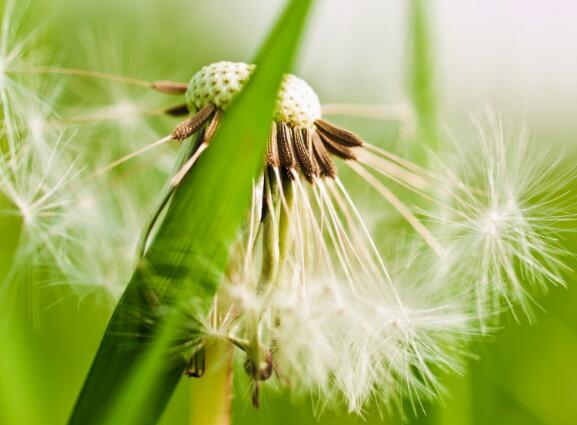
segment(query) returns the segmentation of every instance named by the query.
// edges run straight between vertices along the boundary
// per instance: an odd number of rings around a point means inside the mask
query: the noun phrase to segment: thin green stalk
[[[22,219],[16,216],[0,216],[0,339],[3,343],[0,352],[0,423],[12,424],[25,423],[43,424],[49,422],[39,394],[37,388],[34,370],[38,365],[28,339],[29,323],[32,321],[28,307],[31,289],[29,285],[23,285],[18,282],[13,282],[10,275],[18,248],[22,227]],[[11,209],[15,207],[0,193],[0,210]]]
[[[0,298],[3,291],[2,287],[5,280],[8,276],[12,268],[18,245],[20,238],[22,222],[21,218],[16,216],[0,216],[0,235],[2,235],[0,246]],[[4,195],[0,194],[0,211],[5,210],[13,209],[14,207]]]
[[[280,191],[274,175],[274,171],[270,169],[265,173],[264,180],[263,213],[264,215],[261,226],[262,230],[263,254],[259,286],[265,285],[275,280],[278,272],[279,264],[279,248],[278,239],[279,231],[278,227],[280,206]]]
[[[272,170],[268,170],[268,172],[265,176],[265,195],[269,198],[267,201],[273,208],[267,207],[266,215],[262,224],[263,250],[263,256],[260,280],[260,286],[272,283],[278,278],[278,274],[286,258],[286,252],[289,234],[289,229],[291,224],[289,218],[294,200],[294,191],[292,179],[282,176],[282,199],[278,182]]]
[[[431,28],[430,10],[431,4],[430,0],[409,0],[409,40],[410,54],[408,58],[409,91],[416,115],[418,137],[434,149],[438,146],[439,140],[438,117],[438,94],[436,86],[435,51],[433,44],[433,32]]]
[[[282,208],[280,212],[279,225],[279,267],[282,267],[286,259],[286,254],[289,241],[289,231],[291,224],[289,220],[294,201],[294,185],[291,179],[287,178],[283,183],[283,194],[286,204],[286,208]]]
[[[227,425],[231,424],[231,409],[233,382],[232,383],[233,363],[233,354],[234,346],[227,341],[217,340],[210,343],[205,346],[206,363],[210,365],[202,378],[193,380],[191,384],[191,402],[190,425],[198,424]]]

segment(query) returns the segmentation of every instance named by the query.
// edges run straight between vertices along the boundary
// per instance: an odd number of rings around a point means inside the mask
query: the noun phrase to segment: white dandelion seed
[[[2,110],[2,135],[7,144],[7,149],[10,156],[15,157],[23,132],[36,131],[43,119],[53,114],[51,104],[57,89],[52,86],[48,86],[38,79],[20,71],[33,61],[34,53],[30,47],[35,36],[35,32],[23,27],[25,6],[13,0],[8,0],[5,5],[3,18],[0,29],[0,103]]]
[[[0,191],[8,201],[9,206],[3,210],[1,214],[15,216],[21,219],[21,231],[20,244],[17,257],[14,262],[14,267],[27,267],[32,264],[45,266],[56,261],[61,254],[60,243],[69,237],[69,230],[72,223],[69,211],[74,199],[66,190],[67,186],[77,178],[79,172],[75,162],[67,154],[66,149],[69,139],[61,134],[54,142],[54,146],[48,156],[39,156],[32,143],[21,142],[13,156],[5,156],[0,159]]]
[[[105,180],[101,186],[87,188],[77,191],[74,204],[67,213],[73,218],[72,224],[67,231],[68,236],[60,245],[61,254],[56,260],[56,264],[61,274],[61,283],[69,285],[81,295],[90,293],[99,292],[109,296],[112,301],[116,301],[120,296],[133,271],[136,250],[140,230],[145,220],[142,211],[138,208],[131,192],[135,188],[117,189],[113,193],[105,188],[111,184]]]
[[[67,284],[83,293],[94,290],[104,290],[115,298],[119,296],[131,273],[138,233],[145,220],[136,200],[142,200],[143,185],[151,183],[138,180],[138,184],[124,185],[126,192],[110,192],[110,181],[89,182],[82,176],[95,155],[87,155],[82,142],[87,132],[72,131],[53,110],[64,83],[55,79],[53,74],[71,75],[71,70],[34,65],[39,57],[31,47],[34,32],[22,29],[25,6],[12,0],[5,5],[0,37],[0,101],[2,109],[2,143],[6,145],[0,151],[0,195],[5,199],[0,214],[18,217],[21,223],[19,242],[9,279],[18,274],[42,271],[33,280],[42,285]],[[150,137],[153,132],[143,125],[139,126],[140,137]],[[135,133],[123,139],[133,141]],[[110,154],[102,157],[109,162]]]
[[[493,314],[502,310],[503,303],[514,312],[518,307],[529,317],[535,288],[546,289],[548,284],[564,285],[562,271],[567,268],[561,259],[566,255],[560,244],[559,223],[571,219],[562,209],[567,194],[566,183],[571,179],[572,169],[561,164],[564,154],[556,147],[532,143],[525,130],[513,138],[507,137],[499,117],[493,113],[488,113],[488,127],[477,121],[478,141],[472,145],[456,144],[457,155],[452,180],[452,207],[432,219],[438,222],[449,253],[445,259],[445,269],[451,269],[458,285],[475,285],[474,297],[480,319],[484,325]]]

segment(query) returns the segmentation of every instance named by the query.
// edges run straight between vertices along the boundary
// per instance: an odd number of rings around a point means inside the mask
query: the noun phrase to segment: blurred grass
[[[417,135],[421,142],[434,149],[439,144],[439,105],[437,81],[437,67],[435,62],[436,52],[434,44],[434,32],[432,28],[432,19],[430,15],[430,10],[433,6],[433,2],[426,0],[408,0],[408,48],[407,67],[408,91],[416,114]]]
[[[508,323],[493,341],[483,344],[479,360],[470,362],[466,377],[451,377],[447,382],[449,393],[443,406],[436,407],[425,419],[432,425],[494,425],[573,424],[577,415],[577,375],[577,290],[574,286],[574,275],[569,275],[569,289],[554,288],[542,303],[547,311],[540,314],[536,325]],[[2,346],[0,357],[0,424],[64,424],[105,327],[111,309],[97,295],[80,299],[77,293],[64,288],[42,287],[39,282],[22,279],[16,284],[39,289],[38,325],[32,323],[27,300],[1,299]],[[128,39],[124,33],[140,34],[146,48],[135,46],[147,66],[134,70],[126,60],[127,73],[137,76],[186,79],[192,70],[205,63],[224,58],[242,59],[251,49],[234,36],[235,28],[222,26],[213,38],[206,22],[197,21],[173,23],[171,5],[180,11],[191,7],[180,2],[168,2],[161,8],[156,4],[134,8],[135,2],[74,2],[66,1],[42,2],[32,1],[34,12],[61,10],[61,14],[50,27],[51,31],[42,40],[50,57],[84,66],[90,61],[83,56],[68,57],[66,52],[78,52],[78,26],[91,15],[95,26],[103,32],[115,27],[124,40]],[[276,394],[272,389],[265,389],[262,408],[257,412],[250,405],[246,388],[239,384],[234,402],[234,424],[307,424],[338,425],[396,423],[396,419],[382,420],[373,408],[365,419],[329,412],[316,421],[309,402],[293,403],[285,393]],[[12,219],[0,218],[0,275],[7,273],[18,231]],[[184,423],[189,402],[189,386],[183,381],[162,420],[166,424]],[[362,133],[379,135],[382,124],[362,121]],[[175,42],[172,31],[160,31],[170,26],[185,28],[179,38],[184,42]],[[340,98],[346,98],[355,88],[337,87]],[[427,83],[429,77],[425,76],[414,79],[414,87]],[[577,251],[577,242],[573,236],[566,245],[573,252]],[[140,22],[149,22],[152,28],[146,35]],[[558,136],[554,129],[543,137],[544,141]],[[185,64],[175,68],[175,56]],[[570,267],[577,268],[577,261],[571,259]],[[423,103],[427,105],[425,93],[415,92],[424,97]],[[200,42],[188,42],[193,36]],[[14,306],[23,308],[14,314]],[[167,42],[176,50],[166,49]],[[130,19],[131,12],[139,19]]]

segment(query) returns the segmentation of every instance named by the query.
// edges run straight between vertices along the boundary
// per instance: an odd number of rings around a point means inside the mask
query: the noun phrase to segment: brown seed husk
[[[331,153],[343,159],[348,160],[352,160],[356,159],[356,155],[354,154],[353,149],[342,144],[329,137],[325,134],[319,132],[319,135],[326,149]]]
[[[277,130],[277,125],[273,122],[271,126],[267,148],[266,157],[266,164],[271,167],[276,168],[280,167],[280,162],[277,137],[278,137]]]
[[[317,119],[315,122],[316,127],[322,134],[327,136],[336,143],[350,148],[362,146],[363,144],[362,140],[352,133],[325,120],[321,119]]]
[[[184,94],[187,90],[188,85],[185,83],[160,80],[162,81],[155,81],[151,83],[151,88],[163,94],[176,95]]]
[[[313,153],[311,150],[307,149],[303,135],[303,131],[298,128],[293,128],[293,134],[294,150],[296,154],[297,161],[301,171],[303,172],[306,178],[310,181],[318,175],[318,171],[319,169],[318,165],[314,162]]]
[[[295,170],[297,164],[293,147],[293,141],[292,132],[289,126],[283,122],[279,122],[277,130],[278,135],[277,139],[278,143],[280,162],[282,166],[287,170]]]
[[[321,177],[327,177],[334,178],[337,174],[337,170],[335,165],[332,159],[326,149],[317,131],[312,131],[311,134],[314,152],[314,157],[319,167]]]
[[[193,135],[195,133],[205,124],[215,111],[216,107],[212,104],[208,104],[193,116],[177,125],[174,129],[171,134],[172,138],[179,141],[182,141]]]

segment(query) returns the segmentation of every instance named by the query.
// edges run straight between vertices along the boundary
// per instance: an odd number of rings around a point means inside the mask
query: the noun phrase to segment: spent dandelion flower
[[[357,206],[338,175],[337,159],[341,159],[378,191],[420,234],[438,256],[442,254],[442,247],[413,213],[372,171],[421,194],[430,184],[420,168],[385,151],[369,145],[352,133],[323,119],[319,99],[308,83],[293,75],[286,75],[280,87],[261,178],[254,188],[249,229],[232,264],[211,316],[215,318],[206,337],[227,339],[245,352],[247,358],[245,367],[254,382],[253,404],[258,405],[260,382],[270,379],[276,367],[300,380],[295,385],[313,392],[338,394],[347,400],[350,410],[359,412],[378,387],[381,377],[392,386],[382,391],[382,397],[386,402],[405,392],[391,389],[396,385],[412,388],[410,392],[416,400],[428,390],[434,392],[437,382],[432,379],[429,364],[434,354],[443,359],[443,350],[432,337],[427,347],[418,347],[429,330],[413,318],[421,309],[407,310]],[[159,209],[146,229],[139,252],[143,254],[155,221],[175,190],[210,144],[230,103],[248,81],[255,67],[244,63],[220,62],[203,68],[193,76],[189,84],[162,81],[150,84],[153,89],[170,94],[185,94],[186,104],[165,110],[171,115],[193,113],[165,137],[102,168],[106,172],[137,156],[171,141],[182,141],[198,133],[198,142],[194,151],[170,180],[168,190],[162,197]],[[190,360],[195,369],[189,375],[197,376],[196,367],[204,354],[200,349]],[[375,299],[375,305],[367,305],[369,299]],[[379,337],[392,344],[379,343]],[[419,385],[417,375],[424,379]]]
[[[300,231],[295,223],[312,219],[314,214],[299,212],[296,201],[288,221],[295,224],[287,238],[294,246],[286,248],[285,257],[273,282],[262,283],[262,263],[269,260],[252,251],[256,242],[254,229],[248,229],[243,253],[236,255],[232,270],[223,285],[224,297],[229,300],[230,315],[238,318],[220,330],[233,339],[249,356],[254,356],[255,349],[250,347],[250,334],[258,346],[263,369],[262,376],[268,378],[272,362],[281,382],[285,383],[297,394],[312,394],[318,411],[338,400],[345,400],[350,411],[361,413],[365,404],[372,399],[379,400],[389,407],[404,398],[410,398],[417,409],[422,398],[435,396],[441,387],[436,375],[439,369],[459,369],[459,340],[469,333],[469,318],[457,308],[427,295],[412,291],[399,295],[395,289],[406,285],[389,286],[381,277],[372,276],[368,265],[349,269],[355,280],[349,282],[343,261],[334,261],[338,256],[329,236],[311,237],[304,256],[296,247],[295,239]],[[254,202],[252,217],[258,216],[259,204]],[[329,253],[335,257],[322,259]],[[351,257],[349,263],[359,261]],[[237,341],[245,341],[243,347]]]
[[[261,180],[254,187],[252,213],[244,247],[233,261],[216,308],[222,310],[222,299],[228,300],[230,305],[224,327],[217,334],[228,338],[247,355],[246,369],[254,383],[253,402],[258,405],[260,383],[270,378],[275,367],[283,368],[300,380],[299,385],[313,391],[336,392],[345,397],[351,410],[359,412],[378,386],[380,379],[410,388],[415,399],[437,386],[429,369],[429,362],[442,357],[443,349],[425,337],[430,329],[417,320],[419,309],[412,311],[406,309],[360,212],[339,177],[335,159],[341,158],[377,190],[415,229],[439,256],[443,249],[416,216],[369,170],[373,170],[420,193],[430,184],[417,166],[375,147],[371,147],[352,133],[322,119],[320,102],[311,87],[298,77],[286,75],[280,87]],[[149,146],[154,147],[174,140],[181,141],[198,132],[200,136],[195,151],[170,180],[170,190],[162,200],[161,207],[207,149],[228,106],[250,77],[255,67],[244,63],[220,62],[202,68],[187,85],[177,89],[186,96],[187,108],[194,115],[176,126],[171,134]],[[388,389],[382,392],[385,401],[399,392]],[[426,347],[420,347],[420,341],[427,341]],[[194,357],[203,356],[201,349]]]

